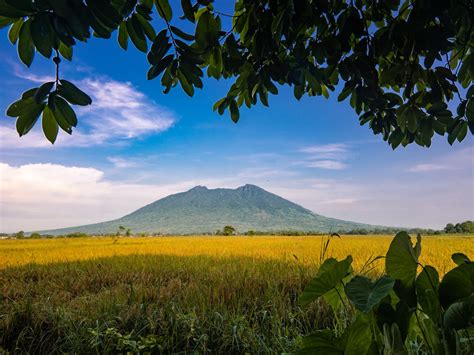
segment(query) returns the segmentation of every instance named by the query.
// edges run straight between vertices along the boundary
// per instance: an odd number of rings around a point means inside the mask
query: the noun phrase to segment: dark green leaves
[[[68,101],[72,104],[84,106],[92,104],[92,99],[86,94],[69,81],[62,79],[58,88],[58,93]]]
[[[46,138],[47,138],[53,145],[58,135],[58,123],[57,123],[53,113],[50,108],[46,106],[43,111],[42,120],[42,128]]]
[[[33,20],[31,24],[31,34],[33,42],[36,48],[41,54],[47,58],[51,57],[53,45],[52,28],[50,24],[50,20],[48,15],[44,14],[38,14]]]
[[[167,0],[155,0],[156,7],[160,16],[167,21],[171,21],[172,17],[172,10],[169,4],[169,1]]]
[[[446,308],[453,303],[468,297],[474,293],[474,263],[464,263],[449,271],[444,277],[439,286],[439,292],[441,304]]]
[[[173,57],[172,55],[168,55],[161,60],[155,65],[152,66],[149,70],[147,74],[147,80],[151,80],[155,78],[161,74],[171,63],[173,61]]]
[[[418,258],[421,252],[421,237],[417,236],[417,244],[413,247],[410,236],[405,232],[399,232],[392,241],[386,256],[386,271],[388,275],[394,279],[399,280],[404,286],[409,287],[414,283],[417,271],[418,263]]]
[[[30,29],[31,24],[31,20],[27,20],[21,27],[19,34],[18,49],[18,54],[21,60],[25,65],[29,67],[33,60],[35,52],[35,48],[32,39]]]
[[[37,91],[35,92],[34,97],[35,100],[38,104],[45,100],[48,95],[52,89],[54,85],[54,82],[47,82],[39,87]]]
[[[352,261],[352,257],[348,256],[345,260],[339,261],[332,259],[327,259],[321,266],[317,276],[307,285],[300,297],[299,301],[302,305],[306,305],[324,295],[324,294],[337,287],[348,274],[350,271]]]
[[[368,312],[384,298],[387,296],[394,286],[395,280],[385,276],[374,282],[367,278],[362,276],[356,276],[350,281],[349,281],[345,287],[345,291],[347,296],[358,310],[364,312]]]

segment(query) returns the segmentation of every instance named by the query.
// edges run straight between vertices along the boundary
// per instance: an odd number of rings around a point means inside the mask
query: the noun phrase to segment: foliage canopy
[[[8,38],[17,47],[20,60],[27,66],[31,65],[36,52],[55,61],[58,67],[62,57],[72,61],[74,47],[78,41],[87,42],[91,36],[106,39],[116,36],[120,46],[126,51],[130,43],[146,54],[150,65],[147,75],[150,80],[160,77],[165,94],[178,84],[189,96],[193,96],[195,89],[203,87],[203,76],[229,79],[233,82],[226,96],[215,103],[214,108],[220,115],[229,110],[232,121],[237,122],[241,105],[251,107],[259,102],[268,107],[268,94],[277,94],[282,85],[293,87],[295,99],[300,99],[304,95],[329,97],[330,93],[336,91],[340,102],[348,98],[362,125],[368,124],[375,134],[380,134],[394,148],[414,143],[429,147],[434,133],[447,136],[448,142],[462,141],[469,131],[474,134],[474,2],[467,0],[436,1],[432,0],[347,1],[341,0],[236,0],[233,14],[225,14],[215,9],[213,0],[181,0],[181,6],[170,6],[169,0],[0,0],[0,28],[9,27]],[[78,120],[71,105],[90,105],[91,99],[72,83],[59,77],[57,70],[56,80],[25,92],[7,111],[8,116],[17,117],[17,130],[20,136],[27,134],[42,114],[42,130],[49,141],[54,142],[60,128],[70,135]]]

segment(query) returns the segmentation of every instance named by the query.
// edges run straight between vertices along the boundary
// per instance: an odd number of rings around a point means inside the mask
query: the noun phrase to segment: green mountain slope
[[[94,224],[42,232],[53,234],[66,234],[78,232],[93,234],[115,233],[120,225],[130,229],[135,233],[190,234],[195,233],[209,233],[221,229],[226,225],[232,225],[241,233],[249,230],[270,231],[278,231],[287,230],[327,232],[331,230],[348,230],[358,228],[374,229],[376,226],[346,221],[325,217],[314,213],[309,210],[254,185],[247,185],[234,189],[219,188],[215,190],[200,186],[195,187],[188,191],[165,197],[139,209],[130,214],[116,220]]]

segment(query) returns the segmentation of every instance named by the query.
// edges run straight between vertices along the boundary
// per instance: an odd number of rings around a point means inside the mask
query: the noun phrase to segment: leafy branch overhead
[[[289,85],[298,101],[303,95],[328,97],[334,91],[340,102],[348,98],[362,125],[368,124],[375,134],[380,134],[394,148],[414,142],[422,146],[430,146],[434,134],[446,135],[450,144],[464,139],[469,132],[474,133],[474,1],[394,0],[389,1],[295,0],[236,0],[233,13],[228,14],[215,10],[213,0],[181,0],[181,5],[165,0],[0,0],[0,28],[9,27],[8,38],[17,47],[20,60],[29,67],[32,63],[36,52],[49,59],[53,54],[58,68],[61,57],[72,61],[73,48],[78,41],[86,42],[92,36],[107,39],[117,36],[119,46],[126,51],[130,43],[145,54],[151,66],[147,75],[150,80],[160,77],[165,94],[178,84],[190,96],[203,87],[203,76],[233,81],[228,93],[213,106],[221,114],[228,110],[233,121],[238,122],[240,107],[245,104],[249,108],[259,102],[268,107],[269,94],[276,95],[282,86]],[[17,129],[20,136],[29,132],[41,114],[45,136],[53,143],[59,127],[70,134],[77,121],[71,105],[91,104],[90,98],[71,83],[60,79],[58,69],[56,81],[28,91],[8,109],[8,115],[17,117]]]

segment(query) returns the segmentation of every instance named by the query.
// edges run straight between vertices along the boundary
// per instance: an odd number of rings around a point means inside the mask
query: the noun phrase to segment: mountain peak
[[[47,232],[53,234],[64,234],[78,232],[83,232],[93,234],[115,233],[120,225],[130,229],[135,233],[192,234],[190,233],[211,233],[227,225],[231,225],[241,232],[250,230],[269,231],[277,231],[290,230],[326,232],[332,230],[348,230],[358,228],[374,229],[374,226],[339,220],[318,215],[294,203],[252,184],[246,184],[237,188],[225,188],[209,189],[205,186],[198,185],[183,193],[179,193],[165,197],[116,220],[90,225],[62,229]]]

